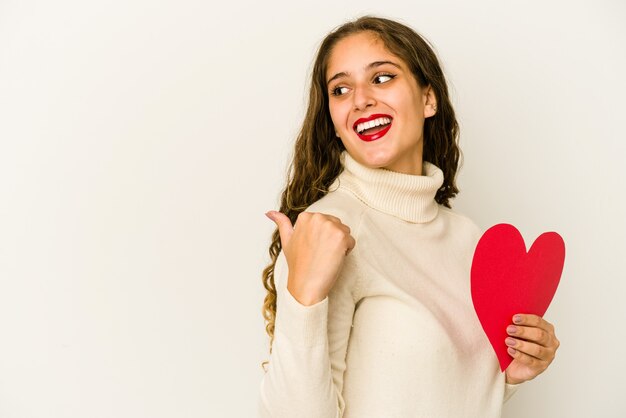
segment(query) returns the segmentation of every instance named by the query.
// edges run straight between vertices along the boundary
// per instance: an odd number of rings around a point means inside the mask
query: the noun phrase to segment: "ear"
[[[437,100],[434,91],[430,85],[429,85],[424,88],[423,100],[424,108],[424,119],[435,115],[437,110]]]

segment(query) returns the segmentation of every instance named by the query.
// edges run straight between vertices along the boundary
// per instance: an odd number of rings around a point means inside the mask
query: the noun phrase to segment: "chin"
[[[380,168],[388,166],[394,162],[394,158],[387,153],[378,152],[374,153],[359,153],[358,158],[365,165],[372,168]]]

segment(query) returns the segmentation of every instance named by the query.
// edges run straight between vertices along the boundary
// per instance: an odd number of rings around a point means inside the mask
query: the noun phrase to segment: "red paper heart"
[[[508,335],[505,328],[512,323],[512,316],[517,313],[525,313],[543,316],[553,298],[559,283],[564,263],[565,251],[564,241],[557,232],[547,232],[542,234],[535,240],[527,254],[523,238],[518,230],[511,224],[497,224],[486,231],[478,242],[474,255],[471,270],[471,291],[474,307],[483,328],[499,360],[501,371],[505,370],[513,359],[508,353],[505,339]]]

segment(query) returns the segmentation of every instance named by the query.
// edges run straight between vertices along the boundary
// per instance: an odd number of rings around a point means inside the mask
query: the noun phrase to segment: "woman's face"
[[[344,38],[336,44],[329,58],[326,76],[329,98],[329,110],[336,131],[350,155],[361,164],[374,168],[386,168],[393,171],[422,176],[423,127],[425,118],[434,115],[435,97],[431,88],[420,88],[405,62],[388,51],[381,40],[372,32],[362,32]],[[375,121],[382,125],[361,131],[368,126],[367,121]]]

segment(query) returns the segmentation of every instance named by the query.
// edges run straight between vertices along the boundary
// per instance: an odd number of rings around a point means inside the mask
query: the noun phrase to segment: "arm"
[[[327,297],[321,301],[309,306],[303,305],[294,298],[287,288],[288,267],[282,251],[278,257],[274,272],[274,276],[277,292],[277,308],[274,340],[267,371],[263,377],[260,390],[259,409],[261,418],[303,418],[307,417],[324,418],[340,418],[346,408],[342,395],[343,383],[343,374],[346,366],[345,359],[355,306],[354,292],[356,279],[352,273],[353,269],[348,257],[336,283]]]

